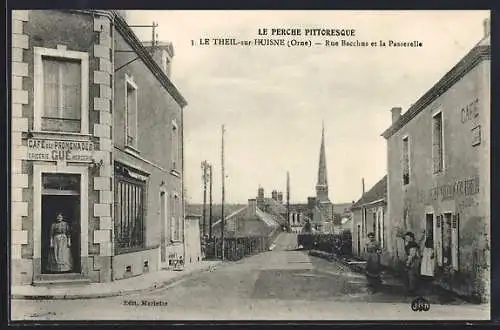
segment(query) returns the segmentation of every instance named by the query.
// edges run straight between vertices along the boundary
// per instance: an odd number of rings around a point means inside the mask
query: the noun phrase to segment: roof
[[[264,212],[258,208],[257,207],[256,213],[259,219],[263,221],[267,226],[272,227],[278,227],[279,225],[271,214]]]
[[[381,134],[384,138],[388,139],[418,114],[449,89],[464,76],[483,60],[489,60],[491,55],[490,37],[484,38],[474,47],[449,71],[429,90],[421,97],[396,121],[386,130]]]
[[[385,200],[387,195],[387,175],[386,175],[380,180],[367,192],[355,203],[353,204],[352,208],[358,208],[364,205],[381,200]]]

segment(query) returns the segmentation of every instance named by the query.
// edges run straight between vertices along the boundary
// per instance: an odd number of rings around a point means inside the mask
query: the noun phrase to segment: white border
[[[42,131],[41,124],[41,117],[43,113],[43,109],[44,99],[43,100],[44,91],[43,87],[44,83],[44,79],[42,58],[46,56],[62,59],[73,59],[80,60],[81,64],[81,126],[79,134],[89,134],[89,111],[88,107],[89,91],[89,56],[87,52],[70,51],[65,49],[67,47],[58,45],[56,49],[38,47],[34,47],[34,97],[33,101],[34,105],[34,131]]]
[[[81,262],[84,262],[83,258],[88,256],[88,213],[89,207],[88,188],[88,168],[84,166],[47,165],[34,164],[33,171],[33,193],[34,199],[33,222],[33,235],[34,245],[33,258],[41,258],[41,236],[42,232],[41,227],[41,213],[42,189],[41,178],[43,173],[56,173],[79,174],[81,175],[80,184],[80,223],[81,235],[80,240],[81,246],[80,248]]]

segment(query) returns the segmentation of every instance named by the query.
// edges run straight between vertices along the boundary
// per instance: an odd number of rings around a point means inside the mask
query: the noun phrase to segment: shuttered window
[[[433,165],[433,173],[439,173],[443,171],[443,120],[441,112],[433,116],[433,126],[432,139],[433,147],[432,145]]]
[[[43,110],[41,120],[42,130],[47,131],[76,132],[81,132],[82,96],[82,91],[81,62],[79,61],[47,57],[42,57],[43,73]]]
[[[459,214],[454,214],[452,218],[451,229],[451,261],[453,268],[455,271],[459,271]]]

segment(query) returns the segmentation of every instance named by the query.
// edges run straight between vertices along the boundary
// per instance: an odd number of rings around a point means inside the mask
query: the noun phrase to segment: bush
[[[347,256],[351,254],[352,244],[352,238],[350,232],[347,231],[340,234],[299,234],[297,238],[298,242],[298,245],[302,245],[304,249],[308,250],[312,250],[312,249],[335,254],[338,256]]]

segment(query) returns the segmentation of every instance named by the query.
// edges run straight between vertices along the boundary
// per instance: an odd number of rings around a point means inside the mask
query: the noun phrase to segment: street
[[[36,301],[26,300],[12,300],[12,320],[19,320],[372,320],[489,319],[489,306],[473,305],[452,299],[445,303],[434,302],[432,298],[429,312],[413,312],[410,307],[411,299],[396,291],[387,290],[374,294],[367,292],[365,276],[353,272],[343,265],[307,255],[305,251],[296,251],[296,235],[287,233],[279,235],[274,250],[245,258],[235,263],[225,263],[213,270],[197,274],[168,287],[150,292],[103,299]]]

